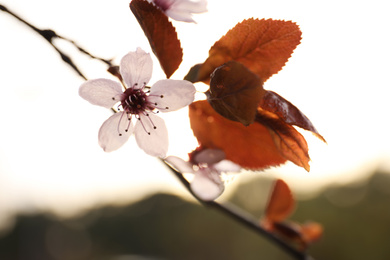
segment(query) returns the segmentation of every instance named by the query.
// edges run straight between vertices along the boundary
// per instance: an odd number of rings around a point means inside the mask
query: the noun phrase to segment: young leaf
[[[269,231],[274,233],[286,239],[292,243],[296,243],[299,249],[302,251],[306,250],[309,245],[321,238],[323,232],[323,228],[321,224],[315,222],[311,222],[303,224],[297,223],[292,221],[288,221],[273,223],[272,226],[264,226],[264,224],[270,224],[263,221],[262,223],[263,227]]]
[[[152,50],[158,59],[163,70],[167,78],[170,78],[173,73],[177,70],[182,61],[183,54],[180,42],[177,37],[176,31],[172,24],[168,19],[168,18],[159,8],[145,0],[132,0],[130,4],[130,8],[140,25],[149,41]]]
[[[322,225],[316,222],[308,222],[301,225],[301,232],[303,240],[307,243],[305,244],[310,244],[320,239],[322,235],[323,231],[323,229]]]
[[[184,80],[190,81],[190,82],[194,83],[198,81],[198,79],[197,81],[199,71],[201,66],[203,65],[201,64],[197,64],[193,66],[184,78]]]
[[[286,220],[293,211],[295,206],[295,202],[290,189],[286,183],[279,178],[275,183],[273,188],[265,211],[265,215],[263,219],[261,219],[260,224],[268,231],[278,235],[292,243],[295,243],[302,251],[306,249],[308,245],[316,241],[321,237],[323,230],[321,224],[314,222],[310,222],[303,224],[287,220]]]
[[[209,56],[199,69],[196,81],[201,81],[208,82],[211,74],[216,68],[231,60],[238,61],[260,77],[263,82],[276,73],[283,67],[291,55],[293,51],[300,42],[301,38],[301,32],[298,26],[294,23],[290,21],[275,20],[269,19],[248,19],[238,24],[212,46],[209,52]]]
[[[226,118],[231,120],[240,122],[246,126],[254,122],[258,105],[263,93],[265,92],[262,87],[262,83],[258,76],[247,69],[246,67],[239,63],[234,61],[229,61],[215,70],[211,75],[210,88],[206,94],[211,105],[217,112]]]
[[[310,159],[308,152],[308,146],[306,141],[302,135],[292,126],[286,123],[272,113],[262,109],[259,106],[255,121],[267,127],[270,131],[272,137],[277,148],[282,156],[308,171],[310,171],[310,167],[309,163]]]
[[[254,170],[259,170],[279,165],[286,162],[286,158],[281,155],[273,140],[268,129],[264,126],[258,123],[254,123],[246,127],[243,124],[227,119],[216,112],[206,100],[193,102],[189,107],[189,115],[192,130],[200,145],[205,148],[220,149],[224,151],[227,159],[239,165],[244,168]]]
[[[281,222],[285,220],[293,211],[295,206],[295,202],[290,189],[286,183],[282,180],[278,178],[275,183],[269,200],[266,209],[265,213],[265,217],[268,222],[275,223]]]
[[[310,131],[323,141],[326,142],[324,138],[318,133],[314,126],[308,118],[296,107],[291,103],[276,93],[271,91],[266,91],[264,95],[259,104],[262,109],[271,112],[281,119],[286,123],[290,125],[295,125],[306,130]]]

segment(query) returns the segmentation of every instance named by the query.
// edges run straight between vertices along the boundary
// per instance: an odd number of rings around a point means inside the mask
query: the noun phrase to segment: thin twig
[[[64,40],[69,42],[75,46],[79,51],[88,56],[94,59],[100,60],[105,63],[109,66],[111,66],[111,60],[108,60],[101,58],[95,56],[86,51],[78,45],[73,41],[59,35],[54,31],[50,29],[41,30],[25,20],[4,6],[0,4],[0,10],[5,12],[9,14],[18,20],[26,25],[41,36],[48,41],[50,45],[54,48],[61,57],[63,61],[69,65],[79,76],[86,80],[87,79],[76,65],[69,56],[64,53],[55,45],[53,40],[56,38]]]
[[[227,204],[223,205],[218,203],[214,201],[205,201],[201,199],[191,190],[189,182],[185,179],[183,175],[166,162],[162,160],[165,164],[186,188],[200,203],[206,206],[214,209],[233,219],[239,223],[247,227],[253,231],[266,238],[278,246],[282,249],[287,253],[296,259],[303,260],[314,260],[313,258],[305,253],[298,250],[278,237],[262,228],[259,224],[259,221],[240,209],[235,206],[231,204]]]
[[[64,36],[56,35],[59,38],[69,42],[76,47],[79,51],[88,56],[92,58],[92,59],[96,59],[101,61],[105,63],[110,67],[113,66],[112,61],[112,59],[109,60],[98,57],[93,55],[80,46],[75,42],[74,41],[63,37]]]

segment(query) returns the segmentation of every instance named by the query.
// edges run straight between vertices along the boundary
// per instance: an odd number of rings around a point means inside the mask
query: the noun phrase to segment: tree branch
[[[5,7],[5,6],[0,4],[0,10],[5,12],[9,14],[30,28],[44,38],[56,51],[60,56],[64,62],[68,64],[79,76],[86,80],[87,79],[80,70],[70,57],[61,51],[54,43],[54,39],[58,38],[69,42],[75,46],[79,51],[88,56],[94,59],[100,60],[105,63],[109,66],[112,66],[111,61],[112,60],[108,60],[94,56],[82,48],[73,41],[57,34],[54,30],[48,29],[43,30],[36,27]]]
[[[179,180],[190,193],[203,205],[214,209],[229,217],[234,220],[243,225],[262,236],[266,238],[278,246],[291,256],[296,259],[301,260],[314,260],[313,258],[305,253],[298,250],[278,237],[262,228],[259,224],[259,221],[237,207],[232,204],[227,204],[223,205],[218,203],[214,201],[205,201],[199,198],[191,189],[189,183],[180,172],[175,169],[164,160],[162,160],[163,162]]]

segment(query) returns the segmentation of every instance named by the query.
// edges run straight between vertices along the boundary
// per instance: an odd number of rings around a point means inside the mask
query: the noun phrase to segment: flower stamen
[[[124,111],[128,112],[135,115],[135,114],[139,114],[148,109],[148,104],[151,103],[147,101],[147,96],[145,92],[141,89],[128,88],[130,89],[126,89],[121,98],[121,105]]]
[[[150,118],[148,113],[146,113],[145,116],[147,116],[153,127],[153,129],[157,129],[157,126],[154,124],[152,119]]]
[[[138,117],[137,117],[143,128],[145,132],[149,135],[152,133],[148,132],[145,126],[140,117],[139,115]]]
[[[128,132],[129,128],[130,128],[131,124],[132,115],[131,114],[127,114],[128,122],[127,129],[126,127],[125,132]]]
[[[119,136],[122,136],[122,134],[120,130],[120,126],[122,119],[124,115],[123,111],[122,114],[120,117],[117,127],[117,131]]]
[[[112,100],[118,100],[119,102],[120,98],[118,98],[119,95],[119,97],[123,94],[118,94],[114,96],[112,96]]]

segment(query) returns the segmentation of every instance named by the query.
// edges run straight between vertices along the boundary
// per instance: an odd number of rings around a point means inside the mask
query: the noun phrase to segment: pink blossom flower
[[[123,81],[123,86],[118,82],[107,79],[99,79],[89,80],[80,86],[79,91],[80,96],[93,104],[105,107],[110,109],[118,104],[117,109],[120,111],[107,119],[102,125],[99,131],[98,138],[100,146],[107,152],[114,151],[123,145],[134,132],[137,145],[148,154],[154,156],[165,157],[168,149],[168,133],[163,119],[156,115],[159,111],[166,112],[177,110],[190,104],[194,101],[195,88],[192,83],[184,80],[175,80],[167,79],[158,81],[151,87],[146,86],[150,79],[152,74],[152,60],[149,54],[139,48],[134,52],[130,52],[121,59],[120,66],[120,71]]]
[[[152,2],[157,6],[168,16],[175,20],[179,21],[190,22],[196,22],[192,18],[192,13],[202,13],[207,11],[207,0],[195,0],[197,1],[189,0],[148,0]]]
[[[222,150],[214,149],[206,149],[194,155],[192,162],[187,162],[175,156],[168,156],[166,159],[167,162],[176,168],[182,173],[191,173],[195,176],[190,183],[190,188],[197,197],[205,201],[210,201],[216,199],[223,193],[225,186],[225,182],[226,180],[224,175],[239,172],[241,168],[240,166],[228,160],[225,160],[225,155]]]

